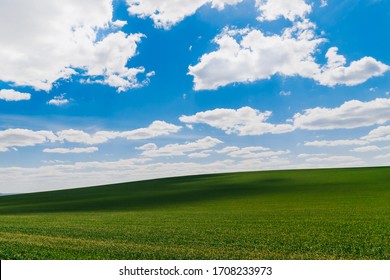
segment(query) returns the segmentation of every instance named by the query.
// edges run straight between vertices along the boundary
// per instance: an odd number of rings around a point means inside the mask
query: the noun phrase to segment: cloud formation
[[[303,0],[256,0],[256,7],[260,14],[257,19],[260,21],[272,21],[282,17],[291,21],[301,18],[302,20],[306,15],[310,13],[312,9],[311,5],[309,5]]]
[[[58,96],[56,96],[52,99],[47,102],[47,104],[57,106],[61,106],[65,105],[69,103],[69,99],[66,99],[64,94]]]
[[[49,91],[55,82],[61,79],[68,79],[73,75],[78,73],[91,78],[91,82],[97,82],[116,87],[120,92],[143,84],[138,81],[137,75],[145,71],[144,67],[128,68],[127,63],[136,53],[137,46],[144,34],[127,34],[116,30],[123,26],[123,22],[112,22],[113,7],[111,0],[87,0],[83,1],[71,0],[59,0],[23,1],[5,0],[0,2],[0,46],[0,80],[19,86],[30,86],[37,90]],[[107,34],[102,38],[98,38],[99,31]]]
[[[54,143],[57,139],[56,135],[52,132],[48,131],[34,131],[26,129],[8,129],[6,130],[0,131],[0,151],[8,151],[10,147],[22,147],[33,146],[44,143],[49,141]]]
[[[359,158],[354,156],[331,156],[329,157],[315,157],[306,159],[306,162],[313,163],[340,163],[343,165],[347,165],[353,163],[361,162],[363,161]]]
[[[243,1],[241,0],[168,0],[126,0],[128,7],[128,11],[130,15],[135,15],[141,18],[149,17],[153,20],[155,27],[167,29],[171,28],[171,27],[184,19],[184,18],[193,14],[202,6],[208,4],[213,8],[220,10],[224,9],[225,5],[234,5]]]
[[[214,38],[213,42],[219,46],[217,50],[201,56],[197,64],[189,67],[188,74],[194,76],[194,90],[214,90],[232,83],[247,83],[259,80],[270,79],[273,75],[296,76],[312,79],[324,86],[333,86],[340,85],[351,86],[363,83],[369,79],[381,75],[390,69],[388,65],[367,56],[352,62],[347,67],[345,57],[337,53],[338,49],[334,47],[329,48],[326,54],[327,63],[323,65],[317,64],[315,56],[320,44],[326,39],[316,37],[314,31],[315,25],[307,20],[294,23],[291,28],[286,28],[281,35],[266,35],[262,31],[254,29],[238,29],[225,28],[223,32]]]
[[[369,78],[380,76],[390,69],[390,67],[374,59],[374,58],[365,56],[359,60],[351,62],[349,66],[345,66],[346,60],[344,56],[338,54],[338,47],[330,47],[326,54],[327,63],[321,67],[321,72],[313,76],[313,79],[317,80],[321,85],[330,86],[342,85],[351,86],[357,85],[366,82]]]
[[[229,134],[236,134],[241,136],[252,135],[260,135],[269,133],[276,134],[284,133],[292,131],[293,129],[292,125],[288,124],[273,124],[266,122],[271,115],[270,111],[261,112],[250,107],[243,107],[236,110],[232,109],[217,109],[196,113],[195,115],[187,116],[184,115],[179,118],[182,122],[189,124],[205,124],[222,130]]]
[[[50,149],[48,148],[43,150],[44,153],[53,153],[66,154],[70,154],[89,153],[93,153],[98,151],[99,149],[96,147],[89,147],[85,148],[56,148]]]
[[[380,150],[382,149],[377,146],[372,145],[368,146],[358,147],[351,150],[353,152],[365,153],[368,152],[375,152],[382,151]]]
[[[335,147],[342,146],[359,145],[363,145],[368,143],[367,141],[355,139],[351,139],[353,140],[319,140],[315,141],[307,142],[304,143],[305,146],[324,147]]]
[[[11,101],[17,101],[30,100],[31,98],[31,94],[27,93],[25,93],[13,90],[14,89],[4,89],[0,90],[0,100]]]
[[[324,108],[318,107],[306,110],[302,113],[295,114],[293,118],[294,123],[294,127],[307,130],[319,130],[342,129],[348,129],[387,123],[390,119],[390,99],[382,98],[378,98],[374,100],[366,102],[355,100],[347,101],[339,107],[333,108]]]
[[[219,139],[208,136],[193,142],[189,142],[182,144],[169,144],[163,147],[159,147],[153,143],[149,143],[136,149],[144,151],[140,155],[147,157],[151,157],[174,156],[182,156],[190,153],[191,157],[200,157],[200,153],[193,153],[191,152],[209,149],[223,142]],[[204,157],[206,157],[207,153],[203,153]]]
[[[65,142],[92,145],[101,144],[117,138],[123,138],[129,140],[138,140],[149,139],[157,137],[169,135],[178,132],[181,128],[181,126],[177,126],[163,121],[155,121],[147,127],[126,131],[100,131],[90,134],[81,130],[69,129],[56,132],[44,130],[36,131],[25,129],[9,129],[0,131],[0,151],[8,151],[10,147],[21,147],[32,146],[49,142]]]
[[[235,150],[227,153],[227,155],[234,158],[255,159],[261,159],[273,157],[276,157],[280,155],[285,155],[290,153],[290,151],[289,150],[281,151],[272,151],[268,148],[263,147],[259,146],[249,146],[251,147],[238,148]]]
[[[371,142],[390,141],[390,126],[380,126],[370,131],[367,136],[362,137],[362,139]]]

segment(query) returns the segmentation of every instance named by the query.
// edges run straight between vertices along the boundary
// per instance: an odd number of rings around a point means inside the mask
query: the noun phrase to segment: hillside
[[[6,259],[292,259],[390,259],[390,167],[377,168],[335,169],[253,172],[180,177],[58,191],[16,195],[0,197],[0,258]]]

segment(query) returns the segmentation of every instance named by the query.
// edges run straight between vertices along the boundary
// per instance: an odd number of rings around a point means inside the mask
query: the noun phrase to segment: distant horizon
[[[0,2],[0,174],[0,193],[28,193],[188,175],[270,170],[390,166],[390,59],[388,34],[390,2],[382,0],[348,1],[320,0],[183,0],[173,6],[169,0],[17,1],[5,0]]]
[[[351,169],[384,168],[390,168],[390,166],[357,166],[353,167],[338,167],[334,168],[330,167],[305,168],[301,169],[279,169],[257,170],[230,171],[228,172],[204,173],[184,175],[171,176],[163,177],[158,177],[146,179],[142,179],[131,181],[121,181],[109,183],[108,184],[92,185],[80,186],[68,188],[62,188],[46,190],[30,192],[10,193],[0,193],[0,196],[18,195],[39,193],[44,192],[59,191],[74,190],[78,189],[99,187],[106,186],[122,184],[131,183],[143,182],[148,181],[169,179],[180,178],[184,178],[194,176],[209,176],[226,174],[247,173],[267,172],[290,171],[303,171],[318,170],[341,169]]]

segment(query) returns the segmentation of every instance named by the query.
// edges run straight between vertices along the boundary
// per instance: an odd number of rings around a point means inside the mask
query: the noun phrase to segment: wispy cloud
[[[175,156],[181,156],[195,151],[204,150],[211,148],[219,144],[223,143],[221,140],[208,136],[193,142],[189,142],[182,144],[170,144],[159,148],[156,144],[150,143],[137,148],[139,150],[143,151],[140,155],[147,157],[152,157]],[[192,157],[199,157],[199,153],[197,154],[192,154]],[[206,155],[206,153],[203,154]]]
[[[53,153],[66,154],[70,154],[89,153],[93,153],[98,151],[99,149],[96,147],[89,147],[85,148],[54,148],[50,149],[48,148],[43,150],[44,153]]]

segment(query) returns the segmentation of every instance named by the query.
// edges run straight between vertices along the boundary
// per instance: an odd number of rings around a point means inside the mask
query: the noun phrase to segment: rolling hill
[[[0,259],[7,259],[390,259],[390,167],[373,168],[329,169],[251,172],[180,177],[84,188],[7,196],[0,196]]]

